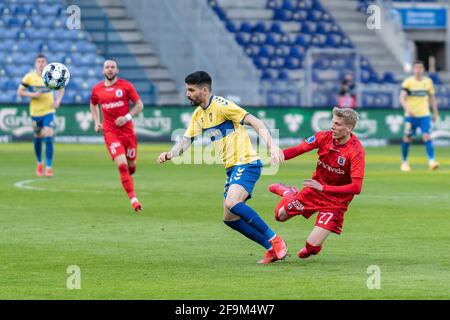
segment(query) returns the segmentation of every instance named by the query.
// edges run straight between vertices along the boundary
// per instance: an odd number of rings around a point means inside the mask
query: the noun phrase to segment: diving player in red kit
[[[334,107],[331,131],[320,131],[297,146],[283,150],[285,160],[291,159],[314,149],[318,149],[318,157],[317,166],[312,178],[303,181],[304,188],[300,191],[294,187],[289,187],[279,183],[269,186],[270,191],[283,197],[275,209],[275,219],[283,222],[297,215],[303,215],[306,219],[318,211],[315,226],[307,239],[305,247],[298,252],[299,258],[306,258],[319,253],[325,240],[331,232],[341,235],[344,215],[355,194],[360,194],[364,177],[365,161],[365,153],[362,145],[358,139],[352,132],[357,122],[358,116],[354,110],[348,108],[342,109]]]
[[[98,132],[103,129],[105,144],[113,160],[116,164],[118,168],[122,185],[130,200],[133,209],[137,212],[143,209],[142,205],[136,197],[132,175],[136,172],[137,140],[133,124],[131,120],[143,110],[143,103],[131,82],[118,78],[119,69],[115,60],[105,60],[103,73],[104,72],[105,80],[95,85],[92,91],[90,108],[95,124],[95,131]],[[100,105],[102,112],[103,123],[100,122],[99,105]],[[130,100],[134,105],[130,112]]]

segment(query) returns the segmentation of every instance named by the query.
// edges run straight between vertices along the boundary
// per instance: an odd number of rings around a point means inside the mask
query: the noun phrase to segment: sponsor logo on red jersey
[[[317,164],[319,165],[317,166],[321,166],[325,169],[333,173],[335,173],[341,175],[345,175],[345,171],[344,170],[340,168],[336,168],[329,165],[330,164],[325,163],[320,160],[318,160]]]
[[[125,102],[121,100],[116,102],[103,104],[101,105],[102,109],[112,109],[121,107],[125,105]]]

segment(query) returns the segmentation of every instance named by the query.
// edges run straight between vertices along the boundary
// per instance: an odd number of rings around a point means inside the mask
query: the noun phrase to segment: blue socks
[[[34,146],[34,150],[36,158],[38,163],[41,163],[42,161],[42,138],[39,138],[35,137],[33,141]]]
[[[408,153],[410,145],[410,143],[404,142],[402,142],[402,158],[404,162],[406,162],[408,157]]]
[[[429,160],[434,160],[435,155],[434,154],[434,149],[433,144],[431,140],[424,142],[426,150],[427,155]]]
[[[51,168],[52,166],[52,162],[53,158],[54,148],[53,137],[45,137],[44,140],[46,144],[46,166],[47,168]]]
[[[248,238],[256,242],[268,250],[272,247],[272,246],[265,236],[256,230],[251,226],[245,222],[241,219],[234,221],[225,221],[223,222],[231,228],[239,232]]]
[[[432,140],[428,140],[430,141],[425,141],[424,143],[427,155],[429,160],[434,160],[435,155],[434,153],[434,149],[433,145]],[[407,160],[410,143],[402,142],[402,158],[405,163]]]
[[[274,231],[267,225],[255,211],[244,203],[240,202],[230,209],[232,213],[239,216],[245,222],[251,226],[255,229],[260,233],[265,236],[267,240],[271,239],[276,235]]]

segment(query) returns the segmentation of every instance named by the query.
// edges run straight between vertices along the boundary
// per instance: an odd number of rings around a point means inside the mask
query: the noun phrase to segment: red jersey
[[[295,155],[285,151],[286,159],[317,148],[319,158],[317,162],[316,170],[311,178],[324,185],[324,191],[322,192],[312,189],[316,193],[318,197],[327,202],[334,203],[338,206],[347,206],[355,195],[351,193],[335,193],[326,191],[326,186],[340,186],[352,184],[352,178],[357,179],[363,179],[365,167],[365,152],[363,146],[356,136],[352,134],[350,140],[343,145],[339,144],[332,136],[332,131],[321,131],[304,141],[298,148],[298,151]]]
[[[103,118],[103,130],[106,131],[118,130],[120,128],[116,126],[115,121],[118,117],[126,115],[130,110],[130,100],[135,104],[140,98],[134,87],[129,81],[120,78],[111,86],[105,86],[104,80],[93,87],[91,97],[91,103],[95,105],[100,104]],[[122,128],[127,129],[133,128],[133,124],[129,120]]]

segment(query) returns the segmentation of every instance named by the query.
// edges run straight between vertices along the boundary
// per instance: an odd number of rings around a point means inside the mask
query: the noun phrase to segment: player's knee
[[[130,175],[133,175],[136,171],[136,166],[135,165],[133,166],[129,166],[129,171]]]
[[[277,206],[275,209],[275,220],[282,222],[287,221],[289,217],[285,210],[283,206]]]
[[[412,139],[410,136],[404,136],[403,141],[403,142],[407,143],[411,143]]]
[[[422,138],[424,142],[430,141],[431,139],[431,135],[429,134],[423,134],[423,137]]]
[[[235,205],[239,203],[239,201],[235,199],[231,199],[227,198],[224,202],[224,206],[227,210],[231,210]]]
[[[43,137],[52,137],[53,135],[53,129],[49,128],[44,128],[41,133]]]

